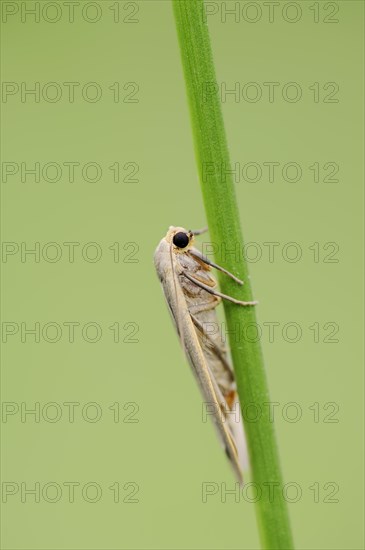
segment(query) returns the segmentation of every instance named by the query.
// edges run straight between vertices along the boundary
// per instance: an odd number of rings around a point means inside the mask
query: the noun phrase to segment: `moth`
[[[222,267],[209,260],[194,245],[194,236],[203,232],[187,230],[181,227],[170,226],[166,235],[160,242],[154,254],[155,267],[173,320],[183,348],[202,393],[205,403],[209,404],[212,417],[225,452],[231,463],[236,476],[241,484],[243,480],[243,471],[247,463],[241,415],[232,414],[239,404],[234,373],[228,359],[227,351],[218,324],[216,308],[223,298],[239,306],[254,306],[256,301],[243,302],[216,290],[217,284],[211,273],[212,268],[222,271],[240,285],[244,283]],[[218,328],[214,332],[205,330],[208,324]]]

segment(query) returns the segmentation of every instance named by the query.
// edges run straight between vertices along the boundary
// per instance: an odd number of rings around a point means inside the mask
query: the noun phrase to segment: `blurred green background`
[[[196,171],[189,117],[172,10],[169,1],[105,2],[2,2],[2,274],[2,547],[8,549],[259,549],[253,496],[224,493],[236,484],[210,423],[203,423],[201,397],[181,351],[153,268],[152,253],[170,224],[198,228],[206,224]],[[232,162],[238,170],[236,188],[250,263],[254,294],[259,301],[258,315],[283,470],[288,489],[289,508],[297,549],[363,549],[363,373],[362,368],[363,310],[362,171],[363,149],[363,3],[358,1],[302,2],[209,2],[205,3]],[[216,494],[203,498],[205,483],[210,482]],[[269,163],[276,163],[274,175],[269,179]],[[299,250],[298,261],[290,261]]]

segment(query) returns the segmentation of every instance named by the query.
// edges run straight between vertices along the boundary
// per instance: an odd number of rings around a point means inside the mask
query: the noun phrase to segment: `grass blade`
[[[225,245],[229,251],[237,244],[243,251],[243,242],[233,182],[229,173],[223,182],[220,173],[220,166],[230,167],[230,162],[219,98],[207,24],[204,18],[204,6],[202,0],[173,0],[173,8],[177,27],[192,123],[196,155],[200,180],[209,228],[212,241],[220,252]],[[238,340],[230,335],[237,328],[256,321],[255,307],[238,307],[225,301],[224,306],[230,338],[230,344],[241,404],[254,404],[262,415],[256,422],[249,422],[244,418],[253,481],[261,492],[261,497],[256,504],[256,508],[262,547],[266,549],[278,549],[289,550],[293,548],[293,544],[286,503],[282,493],[283,485],[273,426],[269,416],[269,397],[260,342],[249,342],[244,339]],[[246,282],[241,290],[229,278],[219,273],[220,286],[223,292],[244,300],[252,300],[247,267],[244,259],[237,264],[234,254],[227,253],[224,259],[224,267]],[[269,490],[270,484],[274,495]]]

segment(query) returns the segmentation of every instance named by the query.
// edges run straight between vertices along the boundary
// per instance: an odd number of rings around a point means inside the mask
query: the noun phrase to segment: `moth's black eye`
[[[173,244],[179,248],[185,248],[189,243],[189,237],[186,233],[182,232],[179,232],[175,234],[173,238]]]

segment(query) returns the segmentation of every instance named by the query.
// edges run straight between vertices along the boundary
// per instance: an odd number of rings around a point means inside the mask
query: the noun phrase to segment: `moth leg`
[[[189,306],[189,312],[194,315],[202,312],[212,310],[210,309],[215,309],[221,301],[221,297],[215,296],[208,302],[206,302]]]
[[[209,293],[227,300],[238,305],[247,306],[252,306],[257,304],[259,302],[255,301],[248,301],[248,302],[237,300],[236,299],[232,297],[219,292],[199,281],[195,278],[190,275],[185,271],[182,271],[182,274],[192,282]]]
[[[241,285],[245,283],[239,279],[227,270],[226,269],[211,261],[198,250],[194,248],[189,250],[188,254],[198,259],[208,265],[224,273],[230,277],[236,282]]]

